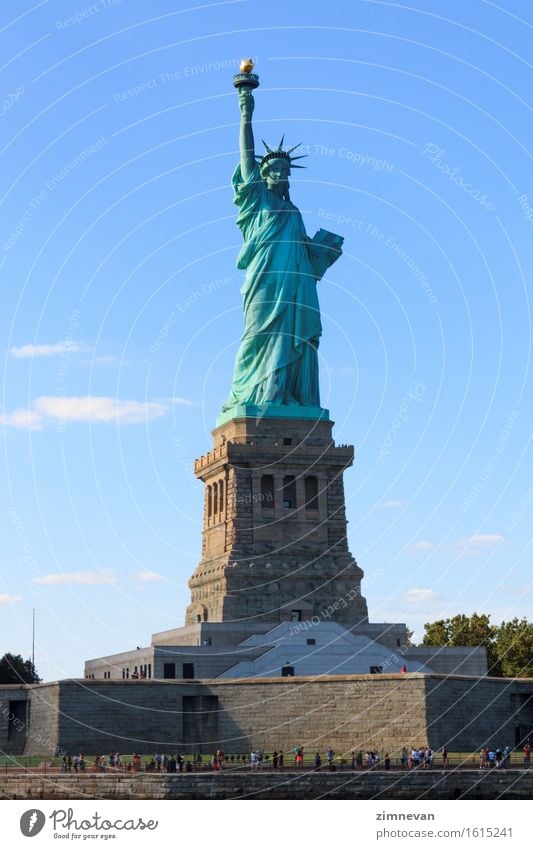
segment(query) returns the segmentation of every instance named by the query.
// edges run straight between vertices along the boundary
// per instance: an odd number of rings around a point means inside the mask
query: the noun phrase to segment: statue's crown
[[[256,156],[257,161],[258,159],[260,170],[268,161],[275,159],[284,159],[289,162],[291,168],[305,168],[305,166],[298,165],[294,165],[293,162],[298,159],[305,158],[306,155],[302,155],[294,157],[290,155],[294,150],[300,146],[301,142],[287,150],[283,150],[284,134],[280,141],[277,149],[270,148],[264,140],[262,140],[266,150],[266,154],[262,157]]]

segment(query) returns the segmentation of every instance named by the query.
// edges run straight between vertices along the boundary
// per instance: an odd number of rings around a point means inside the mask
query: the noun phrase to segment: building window
[[[293,677],[294,675],[294,667],[290,665],[286,665],[282,667],[281,672],[281,676],[284,677]]]
[[[129,679],[129,668],[126,668],[126,679]]]
[[[148,678],[152,679],[152,666],[150,662],[148,665]]]
[[[222,513],[224,509],[224,481],[220,480],[222,481],[219,481],[219,512]]]
[[[373,665],[375,666],[370,666],[370,674],[379,674],[383,673],[383,666],[381,665]]]
[[[283,508],[294,509],[296,506],[296,484],[294,476],[285,476],[283,480]]]
[[[123,668],[122,671],[122,677],[124,680],[126,676],[125,673],[125,668]]]
[[[175,679],[176,677],[175,667],[175,663],[164,663],[163,670],[163,679]]]
[[[401,641],[399,637],[398,639],[397,637],[396,642],[397,647],[400,647],[401,645]]]
[[[218,483],[213,484],[213,514],[216,516],[218,513]]]
[[[182,668],[182,679],[194,679],[194,664],[189,662],[190,663],[183,663]]]
[[[262,508],[274,508],[274,479],[273,475],[263,475],[261,478],[261,502]]]
[[[283,445],[288,446],[290,446],[292,443],[292,438],[284,437],[283,440]]]
[[[306,508],[309,510],[318,510],[318,479],[314,476],[305,476],[305,498]]]
[[[307,641],[307,645],[316,645],[316,639],[314,638],[308,638]]]
[[[27,700],[9,700],[7,708],[4,708],[3,713],[7,718],[7,736],[8,740],[18,739],[22,741],[25,739],[27,731],[26,727],[27,719]],[[22,735],[18,738],[16,735]]]
[[[208,517],[209,519],[212,515],[212,488],[210,484],[207,488],[207,511]]]
[[[302,611],[300,610],[292,610],[291,613],[291,621],[294,622],[301,621],[302,619]]]

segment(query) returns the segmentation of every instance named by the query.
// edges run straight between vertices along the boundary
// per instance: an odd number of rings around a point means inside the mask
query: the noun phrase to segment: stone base
[[[268,405],[241,405],[233,407],[220,413],[216,421],[216,428],[220,427],[233,419],[244,418],[251,418],[255,419],[272,418],[314,420],[329,420],[329,410],[316,406],[307,407],[300,405],[280,405],[270,404]]]
[[[234,417],[214,430],[214,448],[195,462],[195,474],[205,485],[204,524],[202,538],[202,559],[190,581],[191,601],[186,614],[186,626],[204,622],[238,622],[251,624],[270,623],[271,627],[296,617],[305,619],[329,610],[328,616],[348,629],[367,620],[367,606],[360,589],[363,573],[348,549],[343,482],[343,472],[353,463],[353,446],[335,444],[327,410],[298,407],[246,408],[241,417]],[[268,412],[265,416],[243,415],[255,412]]]

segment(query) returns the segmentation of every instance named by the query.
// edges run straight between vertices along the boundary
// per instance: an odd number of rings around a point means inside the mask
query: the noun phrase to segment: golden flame
[[[250,73],[254,67],[254,63],[252,59],[248,58],[249,59],[242,59],[240,65],[240,71],[243,73]]]

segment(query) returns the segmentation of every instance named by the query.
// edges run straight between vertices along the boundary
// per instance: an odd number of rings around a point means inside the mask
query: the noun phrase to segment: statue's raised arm
[[[239,102],[241,113],[240,136],[240,155],[241,173],[244,180],[247,180],[251,174],[255,165],[255,152],[253,130],[251,121],[254,108],[254,98],[251,90],[241,89],[239,92]]]

